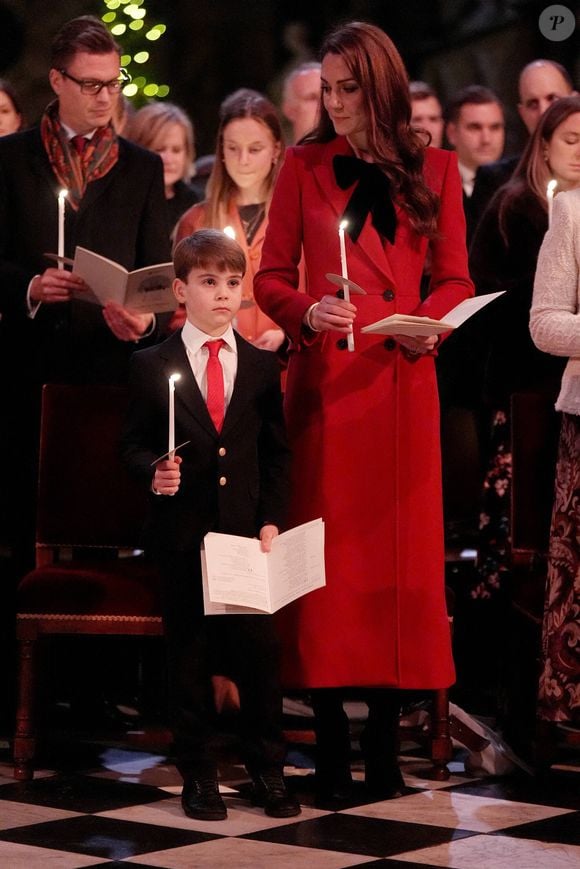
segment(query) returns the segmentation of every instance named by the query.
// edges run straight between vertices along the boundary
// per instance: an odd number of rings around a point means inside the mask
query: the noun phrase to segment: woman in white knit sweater
[[[543,242],[538,261],[529,328],[534,342],[540,350],[568,359],[555,409],[562,411],[562,419],[550,540],[550,550],[543,627],[543,650],[539,692],[539,717],[552,722],[567,722],[575,727],[580,726],[580,186],[580,112],[575,115],[575,131],[568,136],[570,181],[577,181],[555,197],[551,224]]]

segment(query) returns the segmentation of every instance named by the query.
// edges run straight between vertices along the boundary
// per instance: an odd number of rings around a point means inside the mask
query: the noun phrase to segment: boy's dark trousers
[[[267,770],[282,770],[285,754],[285,744],[282,733],[282,695],[279,683],[279,645],[271,616],[265,615],[204,616],[201,572],[199,551],[160,553],[157,559],[164,587],[164,626],[166,639],[170,709],[176,764],[184,779],[217,778],[217,762],[215,738],[215,716],[211,680],[213,674],[226,675],[236,681],[240,696],[240,725],[243,760],[251,777]]]

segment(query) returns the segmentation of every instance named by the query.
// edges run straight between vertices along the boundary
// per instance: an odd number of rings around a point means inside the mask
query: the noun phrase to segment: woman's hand
[[[324,331],[331,330],[349,334],[348,333],[352,332],[353,324],[357,311],[356,307],[350,302],[332,295],[325,295],[314,307],[310,313],[310,323],[315,331]]]
[[[439,335],[421,336],[395,335],[393,337],[401,346],[408,357],[413,358],[431,353],[437,344],[439,339]]]

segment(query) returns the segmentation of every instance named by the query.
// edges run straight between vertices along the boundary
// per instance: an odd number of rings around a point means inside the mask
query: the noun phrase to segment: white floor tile
[[[425,791],[421,793],[345,810],[344,814],[363,816],[475,831],[483,833],[507,828],[524,823],[528,823],[568,813],[570,810],[511,801],[443,791]]]
[[[397,855],[396,859],[403,862],[423,863],[450,869],[527,869],[577,869],[580,865],[580,847],[560,844],[498,836],[475,836],[446,844]]]
[[[72,817],[79,816],[78,812],[62,810],[55,808],[5,800],[0,803],[0,830],[7,830],[13,828],[51,821],[61,820]]]
[[[6,869],[52,869],[76,869],[111,862],[104,859],[33,846],[6,842],[0,842],[0,865]]]
[[[99,816],[180,829],[194,830],[228,836],[239,836],[323,816],[330,813],[317,809],[304,807],[301,814],[296,817],[283,819],[267,817],[262,809],[250,806],[247,801],[226,796],[225,802],[228,809],[228,818],[223,821],[202,821],[189,818],[183,813],[179,799],[169,799],[147,805],[127,807],[99,813]]]
[[[128,864],[132,862],[164,869],[191,869],[196,866],[205,869],[224,869],[227,865],[238,869],[313,869],[341,869],[375,861],[374,857],[311,849],[287,845],[247,840],[221,839],[194,845],[142,855],[125,860]]]

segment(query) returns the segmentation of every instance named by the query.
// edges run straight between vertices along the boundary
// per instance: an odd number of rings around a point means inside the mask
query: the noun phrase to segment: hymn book
[[[397,313],[361,328],[361,332],[377,334],[417,336],[428,336],[454,330],[478,311],[504,293],[505,291],[492,293],[473,297],[464,300],[446,314],[443,320],[439,320],[428,317]]]
[[[322,519],[316,519],[290,529],[274,538],[270,553],[261,552],[259,539],[210,532],[205,536],[201,554],[204,606],[205,615],[248,614],[271,614],[297,598],[325,585],[324,540],[324,523]]]
[[[118,263],[85,248],[77,245],[72,270],[84,279],[90,291],[79,291],[75,297],[79,300],[104,305],[109,301],[114,301],[139,313],[160,313],[174,311],[178,304],[171,287],[175,276],[173,262],[161,263],[129,271]]]

